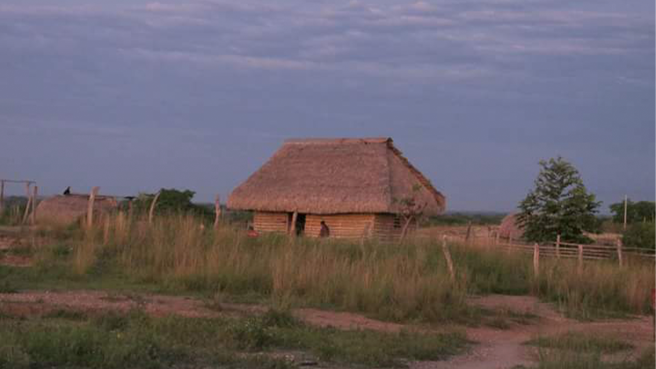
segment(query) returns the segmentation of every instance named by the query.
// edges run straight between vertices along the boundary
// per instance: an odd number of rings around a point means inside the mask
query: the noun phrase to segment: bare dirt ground
[[[508,329],[502,330],[488,327],[464,328],[469,339],[476,343],[468,353],[440,362],[417,362],[410,366],[416,369],[448,369],[453,368],[472,369],[483,368],[487,369],[508,368],[518,365],[529,365],[535,362],[535,349],[522,343],[541,335],[551,335],[574,331],[592,332],[624,339],[636,346],[636,352],[653,346],[653,329],[651,317],[639,317],[629,320],[615,320],[596,322],[581,322],[563,317],[549,304],[539,302],[535,297],[490,295],[492,296],[470,298],[470,303],[489,309],[505,309],[520,313],[530,313],[539,317],[534,323],[526,325],[514,324]],[[60,292],[38,291],[25,291],[20,293],[0,294],[0,306],[5,313],[24,316],[42,315],[61,309],[92,313],[110,310],[127,311],[134,308],[140,308],[152,315],[161,316],[172,314],[188,317],[242,316],[262,313],[267,310],[265,306],[211,302],[189,297],[93,291],[70,291]],[[379,321],[358,314],[311,309],[296,309],[293,314],[307,323],[318,326],[330,326],[340,329],[365,329],[390,332],[397,332],[403,329],[418,329],[418,327]],[[451,330],[455,327],[444,327]]]
[[[525,325],[517,325],[505,330],[494,329],[489,327],[471,328],[466,329],[468,338],[478,343],[468,354],[454,357],[447,361],[427,363],[418,363],[414,368],[424,368],[447,369],[453,368],[472,369],[487,369],[508,368],[518,365],[530,365],[536,361],[536,348],[522,344],[539,336],[550,336],[573,332],[597,333],[604,336],[610,336],[624,340],[633,344],[637,354],[650,347],[654,347],[652,317],[636,317],[630,320],[606,320],[598,322],[582,322],[564,317],[555,310],[550,304],[539,302],[537,298],[528,296],[513,296],[491,295],[471,299],[470,303],[490,309],[505,309],[520,313],[532,313],[539,317],[537,324]]]

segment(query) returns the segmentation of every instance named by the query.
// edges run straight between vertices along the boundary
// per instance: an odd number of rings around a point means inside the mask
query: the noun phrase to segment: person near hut
[[[321,226],[320,233],[320,237],[322,238],[326,238],[330,236],[330,230],[326,223],[322,220],[320,224]]]
[[[247,228],[247,236],[251,238],[256,238],[260,235],[259,234],[250,223]]]

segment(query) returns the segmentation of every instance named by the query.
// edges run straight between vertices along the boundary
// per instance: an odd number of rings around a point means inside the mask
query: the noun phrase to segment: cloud
[[[496,206],[482,188],[475,194],[459,195],[457,181],[504,183],[515,166],[522,167],[554,152],[567,152],[594,167],[596,158],[617,157],[632,164],[620,169],[607,168],[601,176],[629,176],[632,170],[652,175],[645,187],[653,193],[654,75],[654,17],[650,6],[610,0],[572,2],[525,0],[372,1],[286,0],[274,2],[259,0],[228,0],[96,2],[69,0],[65,2],[5,0],[0,8],[0,156],[7,158],[36,139],[48,149],[48,154],[35,155],[34,163],[10,166],[8,170],[48,171],[37,157],[56,157],[60,147],[68,159],[82,164],[90,159],[77,155],[80,150],[96,150],[93,159],[109,169],[113,164],[101,154],[114,150],[121,151],[121,174],[130,172],[153,189],[176,174],[166,168],[185,168],[185,176],[203,178],[205,183],[216,183],[223,193],[260,164],[285,136],[394,136],[425,171],[448,190],[455,206]],[[499,192],[506,202],[523,189],[511,184]],[[208,162],[211,167],[196,168],[188,162]],[[214,168],[220,168],[221,178],[212,178]],[[121,178],[109,170],[106,178]],[[215,193],[209,186],[200,192]]]

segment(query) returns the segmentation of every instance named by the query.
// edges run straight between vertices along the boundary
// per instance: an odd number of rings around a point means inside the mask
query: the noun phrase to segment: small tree
[[[188,213],[203,216],[210,218],[214,212],[209,208],[195,204],[191,201],[196,192],[189,190],[166,189],[162,188],[159,192],[160,194],[154,211],[159,214],[164,213]],[[150,194],[142,193],[134,200],[133,205],[137,211],[146,213],[155,197],[155,194]]]
[[[596,223],[595,213],[601,202],[595,201],[595,195],[588,192],[584,185],[577,169],[571,164],[560,157],[546,161],[540,161],[541,170],[535,182],[535,187],[519,205],[518,224],[524,231],[524,237],[532,242],[554,241],[559,233],[562,240],[567,242],[590,243],[590,239],[584,236],[583,231],[594,231]]]
[[[422,188],[420,184],[415,184],[412,190],[412,194],[406,197],[399,199],[394,199],[393,201],[399,204],[399,215],[403,221],[403,224],[401,234],[401,241],[405,238],[409,226],[413,220],[419,222],[424,215],[423,212],[427,204],[421,204],[416,200],[416,195]]]

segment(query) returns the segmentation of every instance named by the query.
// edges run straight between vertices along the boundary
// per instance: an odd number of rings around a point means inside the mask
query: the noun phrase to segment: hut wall
[[[255,212],[253,222],[254,229],[259,232],[279,232],[286,233],[288,229],[288,213],[260,212]]]
[[[321,220],[325,221],[330,230],[330,234],[331,238],[362,238],[366,231],[368,236],[372,234],[374,227],[375,215],[371,214],[346,214],[324,215],[312,215],[310,214],[306,216],[305,231],[305,235],[309,237],[319,237]]]
[[[399,238],[401,234],[402,225],[400,219],[396,216],[392,214],[375,214],[374,231],[374,235],[377,239],[391,241]]]
[[[321,227],[320,223],[323,219],[330,229],[330,238],[361,239],[363,236],[370,237],[385,241],[399,240],[403,225],[403,221],[393,214],[349,214],[319,215],[309,214],[306,215],[304,235],[308,237],[319,237]],[[260,232],[273,232],[286,233],[289,228],[289,213],[260,212],[255,212],[254,217],[254,229]],[[411,224],[409,230],[411,233],[414,229],[414,224]]]

